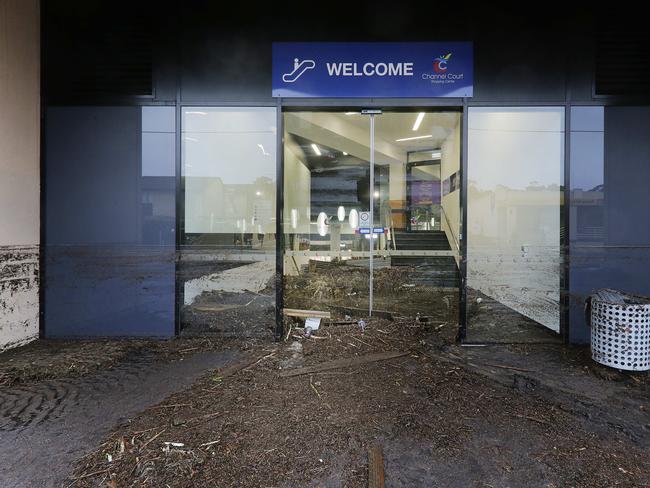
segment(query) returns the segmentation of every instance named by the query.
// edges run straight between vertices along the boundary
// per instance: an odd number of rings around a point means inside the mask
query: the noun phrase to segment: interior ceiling
[[[320,155],[315,154],[311,145],[314,141],[291,133],[287,142],[293,146],[299,148],[301,154],[303,163],[312,171],[319,172],[331,169],[339,170],[351,167],[357,168],[360,166],[368,166],[368,162],[354,156],[348,154],[344,154],[341,150],[320,143],[318,144]]]
[[[285,127],[290,134],[299,137],[295,141],[307,158],[311,160],[307,164],[313,168],[329,166],[334,161],[328,161],[328,157],[310,158],[313,151],[309,146],[312,142],[325,147],[329,157],[336,153],[346,152],[351,156],[358,158],[357,163],[369,160],[370,117],[357,112],[292,112],[285,114]],[[455,112],[425,112],[417,131],[412,130],[418,116],[418,112],[385,112],[375,117],[375,146],[376,154],[381,156],[376,164],[384,164],[391,162],[406,163],[407,153],[440,148],[445,139],[453,132],[459,120],[459,114]],[[403,141],[398,140],[418,136],[430,136],[425,138]],[[346,158],[349,164],[354,164],[353,158]]]
[[[385,112],[375,117],[375,137],[392,144],[407,152],[431,148],[439,148],[443,142],[453,130],[459,119],[459,114],[455,112],[430,112],[425,114],[417,131],[412,130],[418,114],[417,112]],[[369,116],[356,113],[347,115],[343,113],[329,114],[338,117],[344,117],[346,122],[369,131]],[[432,134],[433,138],[396,142],[399,139]]]

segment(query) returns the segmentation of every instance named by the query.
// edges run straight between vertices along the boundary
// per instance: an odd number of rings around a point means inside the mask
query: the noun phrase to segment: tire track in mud
[[[52,380],[36,384],[14,388],[8,391],[0,392],[0,418],[4,420],[0,425],[0,431],[20,431],[47,421],[55,421],[62,416],[70,405],[75,405],[80,392],[90,393],[90,397],[104,394],[110,390],[119,390],[135,381],[140,381],[148,372],[147,365],[152,362],[150,358],[138,358],[111,370],[100,373],[90,378],[80,378],[76,380]]]
[[[189,385],[209,369],[220,367],[236,358],[235,353],[227,351],[218,353],[200,353],[180,361],[166,362],[156,361],[153,354],[132,355],[117,366],[86,377],[50,380],[33,384],[0,389],[0,444],[12,447],[0,449],[0,486],[5,488],[41,486],[56,487],[68,475],[75,460],[87,453],[115,426],[148,407],[159,402],[172,393]]]

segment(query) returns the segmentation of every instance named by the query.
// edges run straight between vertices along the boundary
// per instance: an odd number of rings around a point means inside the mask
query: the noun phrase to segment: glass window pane
[[[581,131],[604,132],[604,107],[594,106],[577,106],[575,107],[571,107],[571,132]]]
[[[47,115],[44,179],[47,211],[45,227],[47,237],[46,260],[46,333],[48,337],[91,336],[170,336],[174,335],[175,257],[175,107],[81,107],[49,107]]]
[[[370,178],[370,118],[359,113],[311,112],[289,112],[284,114],[284,209],[283,213],[284,301],[285,309],[304,309],[330,312],[336,316],[367,316],[369,295],[369,258],[370,236],[359,232],[362,214],[370,210],[369,182]]]
[[[510,108],[469,108],[468,158],[468,229],[467,271],[468,297],[468,340],[520,342],[553,340],[559,337],[546,331],[559,332],[560,318],[561,249],[560,244],[562,192],[564,159],[564,109],[560,107]]]
[[[193,107],[182,110],[182,175],[184,190],[184,205],[180,276],[183,292],[181,323],[183,333],[215,332],[231,335],[263,335],[269,333],[275,324],[274,305],[276,198],[276,108],[236,107]]]
[[[605,266],[594,266],[595,262],[604,263],[605,223],[605,179],[604,132],[604,107],[571,107],[570,159],[570,245],[570,305],[570,341],[575,342],[585,342],[589,340],[589,329],[584,320],[584,301],[591,292],[599,286],[612,286],[608,279],[603,279]]]

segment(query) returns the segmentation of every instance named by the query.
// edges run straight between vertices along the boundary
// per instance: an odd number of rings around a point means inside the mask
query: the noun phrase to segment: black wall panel
[[[609,245],[624,246],[642,246],[650,243],[650,199],[648,191],[650,179],[650,107],[607,107],[605,111],[605,183],[606,205],[607,241]]]
[[[580,100],[591,99],[593,73],[594,19],[583,12],[549,9],[532,14],[526,10],[495,8],[492,4],[454,6],[448,2],[328,2],[325,8],[318,9],[306,2],[237,4],[202,0],[179,2],[155,2],[147,0],[137,2],[68,0],[64,2],[44,1],[44,49],[45,89],[50,105],[119,100],[123,103],[145,103],[149,101],[174,101],[178,82],[183,101],[260,101],[271,102],[271,42],[279,41],[475,41],[475,101],[563,101],[568,87]],[[130,75],[141,81],[143,70],[136,70],[133,61],[144,57],[146,44],[136,42],[133,52],[124,48],[135,39],[150,40],[150,60],[142,60],[142,67],[151,71],[151,96],[142,95]],[[101,74],[113,65],[117,73]]]

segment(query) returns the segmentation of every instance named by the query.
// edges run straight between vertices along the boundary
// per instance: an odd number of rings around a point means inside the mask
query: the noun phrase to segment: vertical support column
[[[276,291],[275,296],[276,300],[275,309],[275,328],[274,332],[275,340],[278,341],[282,339],[284,332],[283,309],[284,257],[283,211],[284,205],[284,122],[282,108],[282,101],[279,97],[276,101],[276,186],[277,190],[276,195],[276,270],[275,281]]]
[[[461,229],[459,238],[460,252],[460,261],[459,314],[459,327],[457,337],[459,341],[465,340],[467,332],[467,267],[468,227],[467,223],[468,209],[468,120],[469,112],[466,98],[463,103],[463,109],[461,121],[461,183],[460,194],[461,216]]]
[[[374,169],[375,121],[375,115],[370,113],[370,183],[369,187],[370,197],[370,239],[369,278],[369,317],[372,317],[373,301],[373,265],[374,243]]]
[[[562,267],[560,289],[560,334],[563,338],[564,342],[568,344],[570,341],[569,329],[570,309],[570,240],[571,200],[570,162],[571,140],[571,105],[567,101],[565,105],[564,144],[564,163],[563,186],[563,201],[560,208],[563,215],[563,220],[561,232],[560,252]]]

